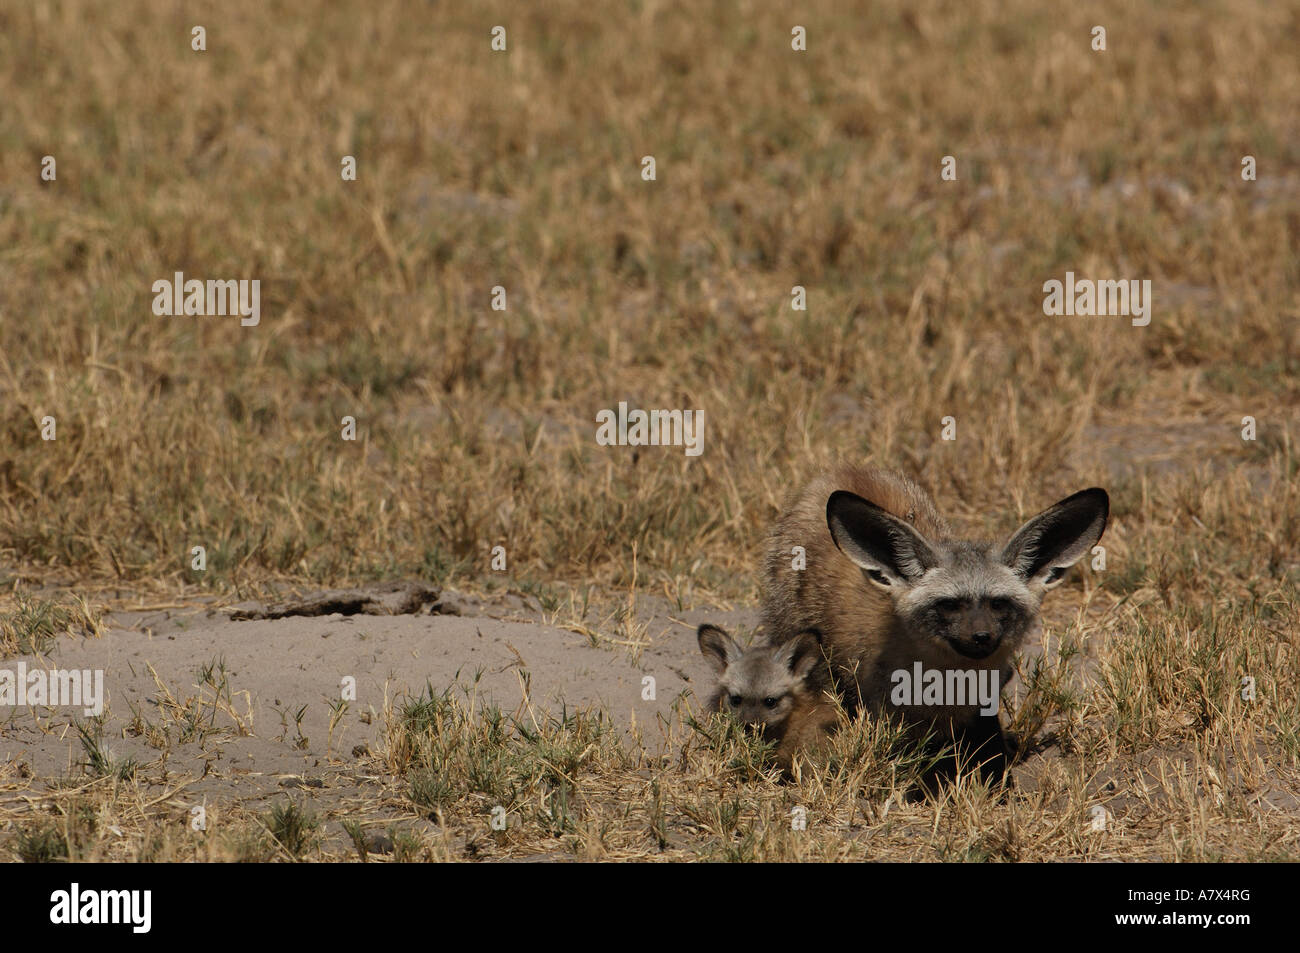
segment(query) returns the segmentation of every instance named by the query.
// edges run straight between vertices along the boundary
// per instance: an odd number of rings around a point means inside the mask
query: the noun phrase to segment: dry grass
[[[170,777],[159,767],[116,757],[93,723],[80,731],[84,759],[66,779],[32,780],[21,761],[0,765],[0,810],[7,832],[1,843],[15,860],[438,860],[503,858],[773,860],[1295,860],[1296,745],[1279,737],[1287,717],[1265,702],[1256,712],[1223,711],[1203,723],[1180,700],[1115,703],[1105,687],[1086,690],[1063,712],[1078,719],[1026,763],[1011,791],[990,789],[968,775],[928,800],[917,796],[916,780],[932,762],[887,721],[867,718],[844,724],[828,750],[784,784],[767,762],[768,748],[720,718],[701,720],[687,712],[643,736],[623,734],[596,712],[548,714],[526,706],[509,714],[484,703],[471,686],[458,686],[386,706],[384,743],[360,762],[333,761],[303,793],[235,794],[207,803],[203,831],[192,828],[195,778]],[[1135,716],[1167,728],[1131,744],[1119,727]],[[1133,674],[1121,657],[1102,661],[1107,680]],[[1096,809],[1106,811],[1105,830],[1092,829]]]
[[[68,602],[39,598],[17,589],[11,599],[5,600],[8,605],[7,611],[0,611],[0,659],[16,655],[43,654],[51,650],[59,636],[65,634],[99,637],[102,630],[102,616],[82,596],[74,597]]]
[[[355,858],[334,818],[394,829],[386,856],[1026,859],[1295,859],[1300,728],[1300,494],[1295,446],[1300,402],[1300,171],[1296,10],[1251,0],[1074,8],[1028,3],[805,3],[797,19],[758,2],[496,5],[304,4],[288,12],[242,0],[195,11],[132,0],[106,5],[49,1],[0,9],[0,392],[0,579],[32,607],[31,587],[232,598],[295,582],[328,585],[414,574],[442,583],[491,586],[490,548],[507,547],[510,584],[562,606],[577,586],[668,594],[684,605],[756,600],[761,539],[788,488],[837,455],[870,460],[918,474],[957,523],[994,533],[1080,485],[1107,485],[1114,507],[1105,573],[1083,573],[1053,598],[1049,631],[1078,654],[1049,653],[1015,714],[1037,742],[1018,790],[1003,798],[965,785],[938,801],[906,803],[879,725],[844,732],[844,757],[788,786],[735,764],[744,742],[705,743],[686,725],[667,726],[671,755],[653,755],[587,716],[496,722],[426,697],[427,718],[394,709],[390,749],[322,806],[231,808],[220,832],[195,837],[168,801],[177,782],[143,764],[127,772],[84,766],[53,786],[0,762],[0,851],[23,858]],[[597,447],[593,417],[616,404],[705,410],[705,453]],[[261,278],[263,322],[153,316],[151,283],[180,270],[190,277]],[[1155,319],[1044,317],[1041,285],[1065,273],[1153,280]],[[92,615],[83,619],[0,625],[5,655]],[[483,810],[496,798],[519,823],[491,834]],[[508,26],[509,53],[489,52],[489,29]],[[1093,804],[1113,813],[1105,834],[1087,829]],[[1093,23],[1108,27],[1108,52],[1088,50]],[[793,23],[808,27],[809,52],[789,50]],[[358,157],[359,181],[340,181],[341,155]],[[193,24],[208,28],[208,53],[189,50]],[[939,181],[943,155],[958,158],[958,182]],[[808,287],[809,311],[791,311],[791,286]],[[808,831],[789,831],[792,806],[808,808]],[[38,180],[44,154],[58,159],[57,182]],[[190,571],[191,546],[207,547],[208,571]],[[1240,180],[1245,154],[1258,157],[1259,181]],[[492,286],[507,288],[509,311],[490,310]],[[357,417],[359,440],[340,440],[342,416]],[[1259,440],[1240,439],[1242,416],[1258,418]],[[658,181],[639,178],[645,154],[657,157]],[[946,415],[958,421],[956,442],[938,439]],[[57,418],[57,440],[40,439],[45,415]],[[1257,701],[1240,698],[1245,675],[1256,678]]]

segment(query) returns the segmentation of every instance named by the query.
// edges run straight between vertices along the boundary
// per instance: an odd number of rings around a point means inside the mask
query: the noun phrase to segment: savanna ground
[[[1300,855],[1300,490],[1297,486],[1300,290],[1300,10],[1283,3],[808,2],[791,14],[759,2],[222,4],[39,1],[0,6],[0,478],[0,665],[36,651],[65,664],[132,608],[222,605],[306,590],[410,578],[493,597],[514,591],[609,653],[639,653],[655,638],[636,601],[697,613],[757,605],[763,537],[789,489],[838,456],[898,467],[925,482],[955,525],[992,537],[1080,486],[1105,485],[1113,500],[1104,571],[1083,564],[1047,602],[1045,652],[1026,662],[1004,715],[1030,742],[1009,793],[965,781],[929,801],[903,798],[917,759],[871,720],[844,728],[831,755],[781,784],[749,741],[719,723],[691,724],[689,698],[662,727],[667,747],[644,746],[596,712],[498,710],[446,683],[372,709],[382,730],[369,750],[327,758],[294,795],[214,804],[207,831],[191,830],[172,759],[244,731],[239,691],[213,662],[185,683],[159,685],[154,714],[122,712],[118,739],[66,712],[0,711],[0,856],[12,859],[700,858],[719,859],[1294,859]],[[597,446],[594,414],[618,405],[704,410],[704,453]],[[199,278],[261,278],[261,319],[154,316],[151,284],[178,271]],[[1065,275],[1152,280],[1151,325],[1116,317],[1045,317],[1042,284]],[[37,773],[14,739],[20,727],[66,738],[67,769]],[[125,761],[110,752],[131,731],[153,754]],[[487,824],[497,803],[512,817],[505,833]],[[793,25],[807,27],[808,51],[790,50]],[[341,156],[357,157],[357,181],[340,179]],[[207,52],[190,50],[192,26],[207,28]],[[942,156],[956,157],[958,180],[940,181]],[[507,52],[489,48],[494,25],[507,27]],[[57,180],[40,181],[42,156],[56,156]],[[507,549],[506,573],[489,568],[492,546]],[[207,570],[190,570],[192,546],[206,546]],[[1093,25],[1107,28],[1107,51],[1091,50]],[[794,285],[807,287],[807,312],[791,309]],[[340,439],[343,416],[356,417],[358,440]],[[494,285],[507,289],[508,311],[491,310]]]

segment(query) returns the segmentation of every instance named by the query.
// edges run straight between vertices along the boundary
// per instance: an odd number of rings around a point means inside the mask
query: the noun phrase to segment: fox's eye
[[[990,608],[996,613],[1001,614],[1005,614],[1010,610],[1011,606],[1010,600],[1003,598],[995,598],[989,601]]]
[[[960,611],[962,607],[961,601],[957,599],[941,599],[936,604],[938,611],[947,615],[954,614]]]
[[[763,703],[767,709],[774,709],[779,701],[776,697],[768,696],[763,699]]]
[[[742,696],[737,694],[729,695],[729,704],[734,708],[740,706],[743,700]]]

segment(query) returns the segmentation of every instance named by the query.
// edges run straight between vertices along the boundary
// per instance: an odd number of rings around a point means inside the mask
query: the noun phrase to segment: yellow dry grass
[[[1300,309],[1299,71],[1300,13],[1286,4],[1233,0],[1204,3],[808,2],[794,15],[762,2],[268,4],[239,0],[208,6],[38,1],[0,8],[0,494],[0,581],[18,597],[48,585],[101,599],[239,597],[290,584],[333,585],[409,574],[468,587],[502,585],[487,569],[493,545],[509,551],[509,583],[557,607],[578,587],[670,593],[686,605],[757,601],[761,538],[789,488],[840,455],[898,467],[921,477],[956,523],[991,535],[1081,485],[1106,485],[1114,502],[1106,571],[1077,576],[1052,598],[1049,628],[1081,653],[1042,675],[1022,715],[1041,728],[1033,778],[1005,798],[965,785],[934,802],[903,802],[873,724],[843,733],[850,756],[789,786],[732,765],[736,753],[676,724],[676,757],[660,760],[581,721],[533,736],[442,713],[476,758],[500,749],[502,780],[453,757],[441,826],[431,824],[427,741],[395,711],[392,751],[321,812],[398,827],[398,858],[482,856],[979,859],[1295,859],[1300,737],[1300,505],[1296,452]],[[0,762],[0,849],[18,857],[355,858],[337,832],[319,844],[289,815],[233,814],[234,835],[190,836],[146,766],[48,785]],[[594,414],[618,404],[705,411],[705,453],[597,446]],[[1041,285],[1065,274],[1152,279],[1154,320],[1043,316]],[[262,319],[154,316],[151,284],[178,271],[199,278],[260,278]],[[498,838],[487,834],[482,809],[502,783],[522,824]],[[1105,833],[1090,832],[1089,809],[1103,802],[1114,817]],[[493,25],[508,27],[508,52],[490,51]],[[793,806],[809,810],[808,831],[789,831]],[[1104,54],[1088,47],[1094,23],[1109,31]],[[790,50],[794,24],[807,27],[809,51]],[[358,181],[340,179],[341,156],[357,157]],[[939,180],[942,156],[957,158],[957,182]],[[189,49],[193,25],[207,27],[207,52]],[[189,569],[192,546],[207,547],[208,570]],[[42,156],[57,158],[57,181],[40,181]],[[356,417],[359,439],[339,439],[345,415]],[[807,288],[807,312],[791,309],[793,286]],[[491,310],[495,285],[507,289],[508,311]],[[1240,178],[1245,155],[1257,158],[1257,181]],[[644,155],[656,157],[657,180],[641,180]],[[1258,440],[1241,439],[1244,416],[1257,419]]]

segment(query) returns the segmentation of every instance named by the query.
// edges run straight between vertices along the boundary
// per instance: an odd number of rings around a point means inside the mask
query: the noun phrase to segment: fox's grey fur
[[[788,775],[795,755],[831,727],[837,719],[837,708],[833,700],[823,695],[824,678],[814,677],[814,673],[825,665],[819,632],[806,630],[776,645],[762,639],[744,649],[720,627],[707,624],[699,626],[697,637],[701,651],[717,673],[718,685],[706,702],[707,709],[726,711],[776,744],[775,761]]]
[[[1039,626],[1041,598],[1102,536],[1109,512],[1106,491],[1094,487],[1068,497],[1034,517],[1001,545],[956,539],[927,493],[911,480],[887,470],[843,465],[815,479],[796,496],[773,530],[766,557],[767,597],[763,611],[767,639],[778,645],[812,627],[821,632],[829,666],[822,673],[831,679],[850,713],[860,707],[890,711],[891,674],[920,662],[925,669],[991,671],[1004,686],[1012,676],[1012,655]],[[992,763],[999,774],[1004,767],[1005,745],[996,715],[980,716],[977,706],[916,706],[900,708],[906,721],[942,741],[956,740]],[[806,567],[796,570],[794,547],[804,547]]]

